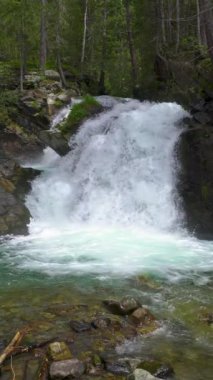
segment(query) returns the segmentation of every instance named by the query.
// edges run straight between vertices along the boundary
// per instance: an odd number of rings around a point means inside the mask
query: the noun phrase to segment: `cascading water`
[[[34,183],[32,192],[28,198],[27,203],[33,217],[31,225],[31,231],[40,227],[50,227],[54,225],[58,228],[70,225],[70,230],[74,224],[132,226],[145,229],[170,231],[172,229],[177,229],[180,221],[178,210],[174,203],[175,182],[174,173],[174,148],[181,130],[176,124],[186,113],[177,104],[160,104],[140,103],[136,101],[130,101],[125,104],[118,104],[111,110],[93,120],[87,121],[70,142],[73,150],[50,171],[46,172],[38,179]]]
[[[182,273],[191,270],[192,262],[194,270],[207,270],[211,259],[210,253],[201,243],[187,236],[182,230],[182,214],[179,209],[176,192],[175,159],[175,146],[182,129],[179,123],[187,113],[176,103],[164,103],[160,104],[127,100],[123,102],[114,100],[112,108],[94,119],[85,122],[70,142],[71,152],[64,158],[57,157],[47,150],[42,161],[44,172],[33,183],[32,190],[27,199],[27,205],[31,213],[30,236],[26,238],[21,238],[13,240],[15,247],[19,239],[21,253],[16,258],[18,267],[42,271],[51,274],[95,273],[100,274],[134,273],[144,271],[161,273],[175,279]]]

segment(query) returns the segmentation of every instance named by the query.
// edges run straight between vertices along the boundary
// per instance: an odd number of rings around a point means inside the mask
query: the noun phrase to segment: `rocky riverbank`
[[[132,297],[126,296],[120,301],[110,300],[104,301],[102,305],[97,305],[89,308],[86,304],[68,306],[58,305],[55,310],[49,311],[49,316],[53,313],[70,316],[69,326],[70,332],[44,341],[29,343],[29,334],[36,326],[28,325],[14,338],[12,347],[4,347],[6,342],[0,342],[0,348],[3,354],[9,351],[1,366],[1,380],[7,380],[11,375],[11,371],[19,379],[38,379],[42,380],[53,379],[69,379],[73,378],[82,379],[127,379],[136,380],[173,379],[174,372],[169,363],[162,363],[153,357],[143,359],[139,357],[122,355],[117,352],[116,347],[125,341],[134,339],[145,334],[149,334],[159,328],[160,324],[151,312],[136,299]],[[14,344],[17,340],[19,345]]]

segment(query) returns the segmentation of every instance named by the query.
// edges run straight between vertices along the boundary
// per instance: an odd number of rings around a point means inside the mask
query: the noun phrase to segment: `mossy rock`
[[[90,117],[95,115],[103,110],[103,106],[93,97],[86,95],[88,96],[85,96],[82,102],[74,105],[67,119],[64,123],[59,126],[59,128],[63,134],[68,134],[73,133],[80,124],[84,121]]]

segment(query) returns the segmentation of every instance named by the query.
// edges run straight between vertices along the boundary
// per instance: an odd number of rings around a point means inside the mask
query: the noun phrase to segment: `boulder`
[[[74,378],[78,379],[82,376],[85,371],[85,366],[82,362],[77,359],[69,359],[71,360],[66,360],[54,362],[50,365],[50,378],[54,380],[55,379],[59,380],[61,379]]]
[[[45,70],[45,77],[52,80],[60,80],[60,76],[58,72],[54,70]]]
[[[70,150],[67,139],[65,139],[59,131],[43,130],[45,131],[40,131],[39,136],[40,141],[44,144],[50,147],[57,153],[61,156],[63,156],[67,154]]]

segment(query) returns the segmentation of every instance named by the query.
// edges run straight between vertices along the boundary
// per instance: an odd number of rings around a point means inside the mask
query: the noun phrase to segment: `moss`
[[[86,96],[85,96],[82,102],[73,106],[72,110],[65,123],[61,124],[59,127],[62,133],[66,134],[72,131],[74,127],[78,126],[80,123],[97,112],[103,108],[100,104],[94,97],[88,95]]]

